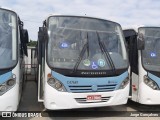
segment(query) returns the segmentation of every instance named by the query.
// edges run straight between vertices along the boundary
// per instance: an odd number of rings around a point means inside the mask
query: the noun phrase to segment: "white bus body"
[[[68,109],[81,108],[96,107],[117,105],[126,104],[128,99],[129,92],[128,63],[128,58],[127,54],[122,29],[121,31],[121,26],[117,23],[101,19],[89,17],[75,16],[68,16],[57,15],[53,16],[49,16],[47,20],[44,22],[44,26],[39,28],[38,53],[39,70],[38,89],[38,101],[44,103],[45,108],[53,110],[60,109]]]
[[[129,57],[130,61],[131,71],[130,70],[131,86],[132,86],[130,94],[132,95],[131,100],[132,100],[139,103],[149,105],[153,105],[160,104],[160,77],[159,70],[156,69],[160,69],[159,64],[160,64],[159,59],[160,55],[160,47],[156,46],[159,45],[160,39],[160,28],[158,27],[141,27],[136,29],[131,28],[129,29],[124,29],[124,33],[126,40],[128,44]]]
[[[15,12],[7,9],[1,8],[0,9],[0,111],[16,111],[18,107],[22,91],[23,78],[24,72],[24,62],[23,57],[24,59],[24,53],[27,54],[26,51],[26,44],[25,37],[27,39],[28,36],[26,37],[24,36],[28,35],[28,34],[26,30],[23,29],[23,23],[19,18]]]

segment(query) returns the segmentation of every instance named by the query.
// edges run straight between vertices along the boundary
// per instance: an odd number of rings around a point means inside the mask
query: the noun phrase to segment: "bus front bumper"
[[[126,104],[128,99],[129,93],[129,84],[123,89],[122,89],[110,92],[106,92],[84,93],[73,93],[63,92],[59,92],[47,84],[44,95],[44,104],[45,108],[52,110],[72,109],[80,108],[84,108],[99,107],[108,106],[119,105]],[[96,100],[90,101],[86,100],[87,96],[93,96],[95,95],[101,95],[101,100]]]
[[[139,99],[138,100],[140,101],[136,101],[142,104],[149,105],[160,105],[160,90],[154,90],[145,84],[143,83],[141,84],[140,84]]]

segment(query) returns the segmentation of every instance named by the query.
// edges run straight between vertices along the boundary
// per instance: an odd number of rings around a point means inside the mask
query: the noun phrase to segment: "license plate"
[[[87,97],[87,101],[96,101],[94,100],[98,101],[96,100],[101,100],[101,95],[88,95]]]

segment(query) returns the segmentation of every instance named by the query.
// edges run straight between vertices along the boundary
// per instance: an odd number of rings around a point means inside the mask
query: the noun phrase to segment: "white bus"
[[[23,57],[25,53],[27,56],[26,48],[26,44],[28,41],[28,34],[27,30],[24,30],[23,27],[23,22],[22,22],[14,11],[3,8],[0,8],[0,111],[16,111],[18,107],[20,98],[21,96],[23,79],[24,69],[24,62]]]
[[[125,37],[128,44],[129,58],[131,69],[130,73],[131,83],[132,88],[131,89],[131,99],[136,102],[143,104],[150,105],[156,104],[160,104],[160,27],[141,27],[137,29],[125,29],[124,32]]]
[[[126,104],[129,94],[129,84],[128,71],[129,65],[128,58],[125,45],[125,40],[121,26],[117,23],[110,21],[102,19],[90,17],[78,16],[53,15],[48,17],[44,22],[42,27],[39,28],[38,53],[39,70],[38,89],[38,101],[44,103],[45,108],[53,110],[60,109],[66,109],[83,108],[96,107],[117,105]]]

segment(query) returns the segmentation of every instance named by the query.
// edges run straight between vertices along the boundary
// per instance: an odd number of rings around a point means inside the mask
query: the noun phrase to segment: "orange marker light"
[[[50,72],[47,76],[49,78],[53,77],[52,76]]]

